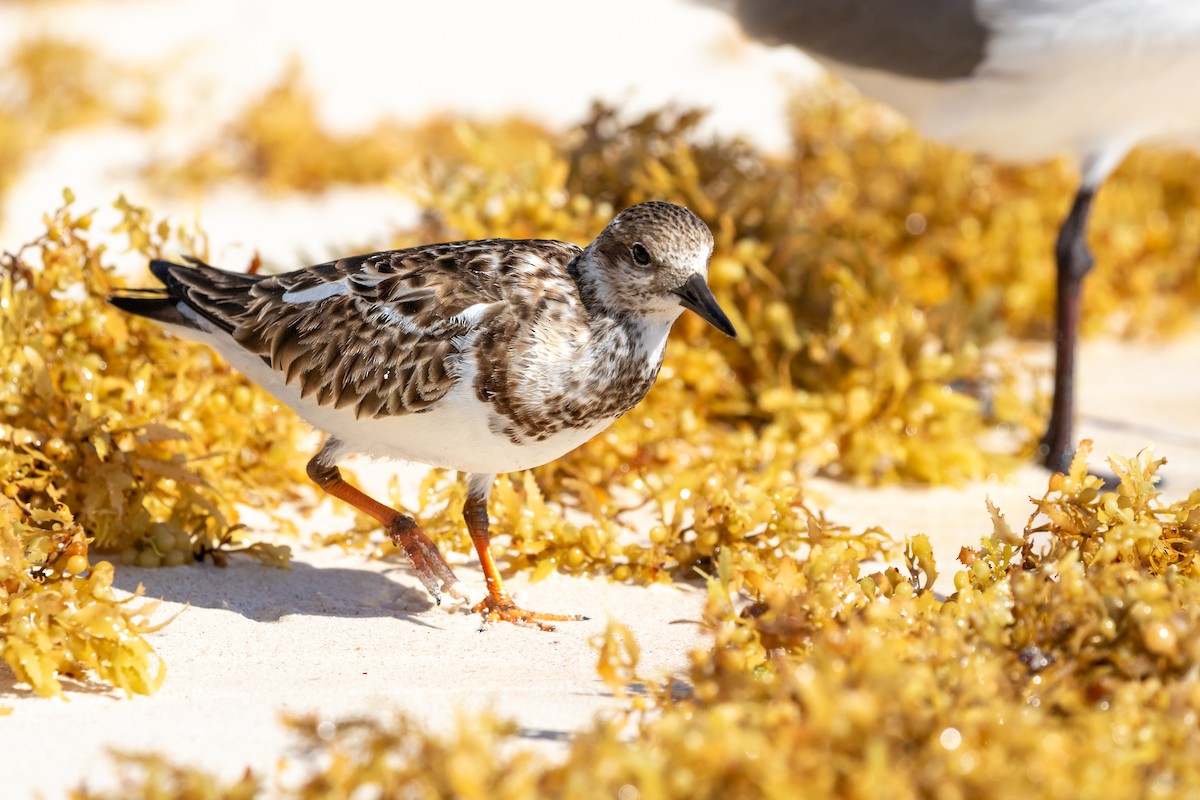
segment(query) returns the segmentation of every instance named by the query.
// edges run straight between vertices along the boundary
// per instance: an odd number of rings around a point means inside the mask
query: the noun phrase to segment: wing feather
[[[583,250],[572,244],[542,240],[485,240],[434,245],[351,257],[276,276],[231,274],[197,262],[189,266],[160,263],[159,273],[172,296],[183,300],[244,348],[259,356],[304,396],[335,408],[354,406],[358,418],[417,412],[434,404],[448,392],[457,376],[455,363],[474,329],[489,325],[499,315],[512,312],[513,288],[520,283],[522,271],[513,265],[536,261],[552,272],[565,276],[567,267]]]

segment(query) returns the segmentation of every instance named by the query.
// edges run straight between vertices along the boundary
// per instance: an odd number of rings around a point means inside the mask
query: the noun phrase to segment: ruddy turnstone
[[[453,242],[354,256],[275,276],[230,273],[191,259],[188,266],[155,260],[149,267],[165,288],[128,290],[109,298],[116,307],[154,320],[178,335],[209,345],[236,368],[329,436],[307,467],[308,476],[324,490],[378,520],[409,559],[425,587],[440,602],[442,590],[463,598],[459,582],[440,552],[412,517],[378,502],[344,480],[335,464],[350,452],[422,463],[467,473],[468,497],[462,512],[486,577],[488,596],[472,608],[487,620],[527,623],[550,629],[548,622],[582,617],[529,612],[513,604],[490,553],[487,501],[496,474],[544,465],[591,439],[643,399],[659,372],[670,327],[686,307],[730,337],[736,332],[705,282],[714,239],[705,224],[689,210],[669,203],[646,202],[621,211],[587,248],[553,240],[486,240]]]

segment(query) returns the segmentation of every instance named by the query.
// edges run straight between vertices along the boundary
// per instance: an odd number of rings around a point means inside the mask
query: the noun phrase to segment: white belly
[[[502,473],[533,468],[554,460],[583,444],[611,425],[615,418],[601,419],[583,429],[563,428],[544,440],[516,444],[506,436],[492,432],[491,423],[495,415],[491,406],[478,400],[469,376],[464,375],[444,398],[426,411],[398,416],[355,420],[351,407],[337,411],[327,407],[312,410],[297,408],[298,413],[316,427],[329,433],[345,445],[344,452],[409,461],[471,473]]]
[[[604,418],[583,429],[563,429],[544,440],[518,445],[505,436],[493,433],[494,409],[477,398],[473,389],[474,365],[467,366],[448,394],[427,411],[390,417],[356,419],[352,405],[342,409],[317,405],[314,395],[301,399],[298,386],[285,384],[281,376],[258,357],[232,343],[224,334],[165,326],[181,337],[209,345],[234,367],[292,409],[314,428],[324,431],[342,443],[336,458],[351,454],[415,462],[469,473],[490,474],[517,471],[543,465],[578,447],[611,425],[615,417]]]

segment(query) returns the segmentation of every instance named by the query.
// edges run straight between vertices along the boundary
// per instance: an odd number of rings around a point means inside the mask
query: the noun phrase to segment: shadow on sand
[[[254,621],[271,622],[292,614],[354,618],[375,617],[392,617],[426,625],[422,618],[434,605],[432,598],[421,588],[403,585],[385,574],[365,569],[335,567],[323,568],[293,560],[290,569],[267,567],[250,560],[233,559],[228,566],[219,568],[207,562],[183,567],[151,569],[120,565],[116,570],[114,586],[132,593],[141,583],[147,596],[197,607],[230,610]],[[387,572],[403,572],[397,568]]]

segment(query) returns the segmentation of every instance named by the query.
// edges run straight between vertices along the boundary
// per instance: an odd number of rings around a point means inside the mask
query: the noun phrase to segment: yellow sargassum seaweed
[[[288,498],[299,476],[291,456],[300,426],[289,416],[277,414],[272,401],[201,349],[180,350],[152,326],[125,317],[104,301],[114,280],[104,247],[90,243],[91,214],[75,214],[69,192],[64,206],[49,219],[44,237],[0,260],[0,533],[4,537],[5,573],[0,582],[0,649],[15,673],[41,693],[59,693],[58,674],[91,675],[130,692],[149,692],[162,682],[143,634],[146,612],[117,599],[110,587],[113,568],[105,562],[91,564],[88,550],[128,551],[139,564],[181,564],[234,542],[238,504],[265,497],[271,510]],[[158,254],[171,232],[166,223],[154,225],[146,211],[120,200],[120,231],[144,255]],[[257,543],[250,553],[275,564],[287,558],[285,550]]]
[[[94,677],[130,693],[149,694],[161,686],[166,670],[143,635],[159,627],[148,619],[157,604],[138,601],[137,595],[121,600],[112,589],[113,566],[102,561],[89,568],[86,576],[71,575],[64,563],[71,557],[61,558],[71,544],[83,538],[65,511],[34,513],[30,522],[22,522],[24,515],[15,500],[0,497],[0,654],[18,680],[26,682],[40,695],[62,695],[62,675],[81,681]],[[31,565],[29,549],[49,542],[56,549]],[[58,560],[67,574],[55,576],[53,564]]]
[[[796,798],[1031,798],[1188,797],[1200,793],[1200,589],[1193,553],[1200,536],[1200,489],[1179,502],[1165,503],[1154,486],[1160,461],[1149,455],[1109,461],[1121,484],[1111,492],[1086,473],[1086,442],[1068,475],[1054,477],[1024,531],[1016,531],[993,509],[993,531],[975,548],[964,548],[954,594],[941,600],[928,587],[937,569],[923,536],[908,543],[908,570],[859,575],[859,554],[839,542],[815,546],[805,560],[778,559],[772,571],[739,568],[719,554],[702,620],[713,642],[694,653],[689,674],[667,678],[638,675],[637,643],[620,623],[611,622],[599,645],[599,673],[628,711],[574,735],[563,758],[551,760],[520,746],[520,729],[488,715],[460,715],[449,734],[431,734],[409,719],[291,720],[306,746],[280,795],[295,798],[370,796],[492,798]],[[125,759],[119,798],[169,796],[181,786],[204,786],[195,798],[234,798],[260,793],[270,776],[247,775],[235,785],[147,754]]]

